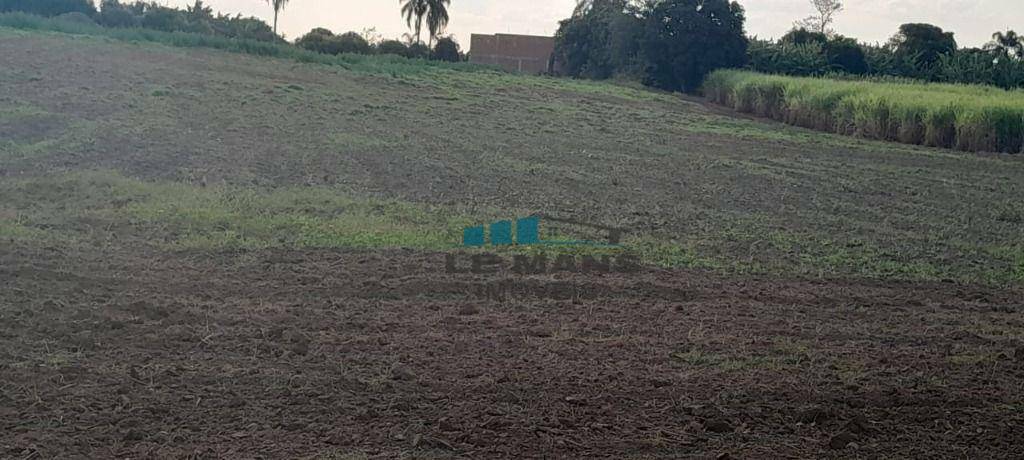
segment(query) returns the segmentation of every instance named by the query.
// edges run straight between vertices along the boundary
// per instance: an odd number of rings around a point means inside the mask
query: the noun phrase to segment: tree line
[[[185,32],[221,36],[231,38],[275,42],[282,42],[270,26],[258,18],[216,14],[200,0],[196,0],[194,4],[184,9],[171,8],[152,1],[122,2],[118,0],[100,0],[98,9],[91,0],[0,0],[0,12],[21,12],[50,17],[66,17],[78,21],[89,21],[105,27],[128,28],[138,27],[169,32]]]
[[[316,28],[298,39],[295,43],[298,47],[321,53],[335,55],[345,53],[393,55],[416,59],[427,59],[454,62],[465,60],[465,56],[462,52],[459,44],[451,37],[432,37],[433,45],[429,46],[421,42],[410,41],[406,42],[393,39],[380,39],[372,29],[360,33],[352,32],[336,34],[326,28]]]
[[[229,16],[214,12],[200,0],[183,9],[167,7],[152,1],[101,0],[97,8],[92,0],[0,0],[0,12],[21,12],[50,17],[64,17],[71,20],[92,22],[101,26],[119,28],[144,28],[168,32],[185,32],[269,42],[286,42],[277,33],[278,17],[287,5],[288,0],[266,0],[274,12],[273,27],[256,17]],[[324,28],[315,28],[295,41],[296,46],[316,52],[335,55],[343,53],[398,55],[409,58],[431,59],[455,62],[466,59],[458,43],[451,37],[442,34],[449,21],[447,8],[451,0],[402,0],[401,14],[416,35],[406,35],[405,41],[381,39],[372,29],[362,33],[352,32],[336,34]],[[427,44],[422,41],[423,24],[428,32]]]
[[[715,68],[740,67],[767,73],[803,76],[846,75],[906,78],[937,82],[984,84],[1007,88],[1024,87],[1024,40],[1012,31],[994,33],[992,41],[983,48],[959,48],[952,33],[930,24],[903,24],[887,43],[871,45],[835,33],[831,26],[843,7],[840,0],[810,0],[816,14],[795,23],[793,29],[778,40],[764,40],[747,37],[744,30],[745,14],[739,2],[725,0],[580,0],[571,17],[561,22],[556,35],[556,58],[564,74],[575,77],[601,79],[615,77],[637,78],[650,85],[670,90],[694,91],[699,88],[704,76]]]

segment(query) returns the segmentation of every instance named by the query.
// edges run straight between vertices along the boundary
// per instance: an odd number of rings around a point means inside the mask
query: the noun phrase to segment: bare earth
[[[1020,389],[1024,368],[1024,349],[999,331],[1021,327],[1020,294],[953,284],[739,280],[686,271],[648,270],[636,275],[550,275],[521,278],[510,274],[445,276],[442,255],[407,251],[271,251],[263,253],[167,256],[156,254],[69,254],[4,250],[0,255],[3,293],[1,451],[4,456],[161,457],[327,457],[345,452],[388,457],[550,457],[667,458],[728,454],[735,458],[1010,457],[1022,447]],[[17,361],[42,355],[49,358],[31,367]]]

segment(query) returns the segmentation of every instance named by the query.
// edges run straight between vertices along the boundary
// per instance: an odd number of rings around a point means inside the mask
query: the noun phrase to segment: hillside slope
[[[1024,160],[1008,157],[985,157],[846,139],[782,126],[723,117],[671,96],[605,84],[432,69],[402,75],[358,73],[329,67],[200,50],[130,45],[86,37],[75,38],[4,31],[0,51],[8,64],[0,72],[3,85],[0,173],[9,178],[68,170],[103,170],[122,180],[210,185],[237,192],[286,187],[388,199],[444,207],[444,212],[477,220],[486,215],[546,212],[634,229],[632,243],[656,263],[768,274],[972,280],[1004,283],[1024,278],[1024,251],[1018,237],[1024,217]],[[257,241],[233,241],[195,224],[196,238],[237,244],[279,245],[273,232],[250,236]],[[445,233],[437,244],[449,242],[459,226],[440,222],[429,230]]]
[[[1024,163],[1020,157],[974,155],[870,142],[722,115],[676,96],[616,85],[410,65],[343,68],[207,50],[0,28],[0,449],[1,458],[681,458],[905,458],[938,457],[1000,458],[1021,450],[1024,325],[1020,318],[1024,264]],[[536,212],[629,228],[624,244],[645,262],[639,273],[470,274],[447,272],[445,257],[458,248],[462,227]]]

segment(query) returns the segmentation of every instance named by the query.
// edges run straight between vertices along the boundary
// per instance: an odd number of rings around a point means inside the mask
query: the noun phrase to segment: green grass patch
[[[720,267],[715,262],[697,256],[674,243],[662,242],[647,236],[632,236],[621,247],[579,246],[522,246],[469,249],[460,246],[463,228],[496,219],[505,214],[493,211],[472,218],[451,209],[386,199],[356,198],[331,187],[286,187],[267,189],[224,185],[205,187],[179,182],[145,182],[107,171],[87,171],[67,174],[11,180],[0,185],[0,193],[9,198],[0,229],[0,237],[27,242],[80,244],[91,239],[113,242],[149,244],[172,250],[207,250],[289,248],[408,248],[430,250],[462,250],[533,255],[618,256],[629,252],[645,262],[668,267]],[[546,240],[572,238],[550,233],[543,235]]]
[[[445,210],[398,201],[354,198],[329,187],[287,187],[270,190],[232,186],[202,187],[176,182],[154,183],[130,179],[116,173],[91,171],[50,177],[12,180],[0,185],[0,190],[19,217],[19,221],[4,221],[0,235],[29,240],[52,236],[41,229],[49,229],[68,241],[96,236],[96,229],[123,242],[139,241],[173,249],[253,249],[275,247],[319,248],[355,247],[366,248],[393,247],[397,248],[446,249],[455,244],[468,220]]]

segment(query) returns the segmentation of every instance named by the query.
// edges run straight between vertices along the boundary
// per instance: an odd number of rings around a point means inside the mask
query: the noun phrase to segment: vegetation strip
[[[1007,91],[984,86],[856,81],[766,75],[748,71],[720,70],[709,75],[704,84],[704,92],[712,101],[746,112],[809,128],[876,139],[978,152],[982,151],[1016,153],[1024,152],[1024,91]]]
[[[175,31],[167,32],[143,28],[110,28],[88,23],[73,22],[58,18],[46,18],[29,14],[15,12],[11,13],[0,13],[0,26],[21,30],[55,32],[79,35],[97,36],[129,42],[149,42],[184,48],[210,48],[238,53],[295,60],[299,62],[331,65],[354,71],[397,75],[417,73],[430,69],[446,69],[456,71],[498,71],[489,66],[468,63],[418,59],[411,59],[396,55],[373,56],[349,53],[333,55],[308,50],[288,44]]]

